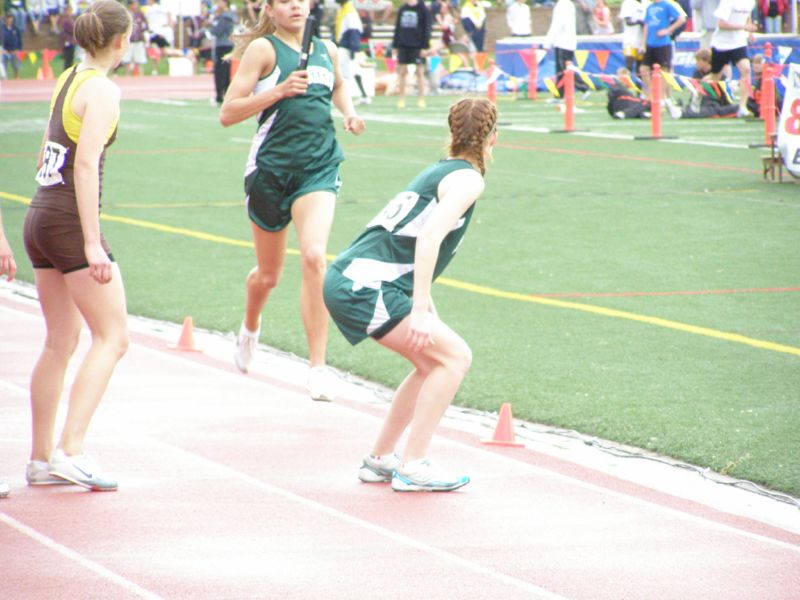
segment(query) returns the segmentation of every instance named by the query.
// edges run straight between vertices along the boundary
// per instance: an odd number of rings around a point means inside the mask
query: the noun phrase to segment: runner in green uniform
[[[448,120],[451,134],[449,157],[425,169],[368,224],[366,230],[332,263],[325,277],[324,298],[334,322],[353,345],[369,336],[409,360],[415,368],[396,391],[391,408],[371,454],[366,457],[358,476],[364,482],[391,482],[395,491],[450,491],[468,484],[469,477],[448,475],[433,469],[425,456],[435,429],[458,389],[470,366],[471,352],[466,343],[438,317],[430,294],[432,283],[448,265],[461,242],[471,217],[475,202],[484,189],[484,165],[496,141],[497,112],[493,104],[483,99],[463,99],[451,108]],[[402,459],[394,453],[400,438],[409,424],[410,431]]]
[[[336,46],[314,37],[307,68],[301,71],[297,68],[304,24],[309,12],[308,0],[269,0],[264,4],[257,27],[240,36],[236,51],[242,59],[221,108],[220,121],[225,127],[258,115],[258,129],[254,137],[245,172],[245,190],[258,263],[247,276],[245,316],[238,337],[234,360],[239,370],[246,372],[253,358],[260,333],[261,313],[271,291],[277,284],[283,270],[289,222],[294,221],[300,247],[302,271],[300,304],[309,350],[309,393],[314,400],[333,400],[331,382],[324,367],[329,318],[322,298],[322,286],[326,265],[326,250],[339,186],[338,165],[345,158],[336,140],[331,111],[331,100],[344,116],[344,129],[357,135],[364,130],[364,123],[356,114],[350,97],[338,70]]]

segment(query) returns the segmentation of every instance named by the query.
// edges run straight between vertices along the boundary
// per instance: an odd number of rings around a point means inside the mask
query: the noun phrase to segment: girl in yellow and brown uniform
[[[25,219],[24,238],[26,250],[34,268],[36,285],[47,328],[47,338],[30,380],[33,433],[31,457],[25,476],[30,485],[73,483],[97,491],[116,490],[117,482],[103,475],[83,451],[83,442],[92,417],[116,365],[128,347],[126,301],[121,275],[99,228],[99,210],[103,160],[106,147],[114,140],[119,114],[120,89],[105,76],[118,65],[129,45],[130,19],[127,9],[114,0],[97,0],[76,20],[74,34],[79,45],[87,51],[82,63],[65,71],[59,78],[53,98],[49,123],[42,143],[36,179],[40,186]],[[83,320],[92,332],[92,344],[76,375],[69,397],[69,408],[59,442],[53,450],[53,434],[58,403],[68,362],[76,349]]]

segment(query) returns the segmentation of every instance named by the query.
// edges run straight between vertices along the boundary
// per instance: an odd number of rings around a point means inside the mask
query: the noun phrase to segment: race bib
[[[785,88],[785,96],[781,113],[777,139],[778,148],[784,161],[786,167],[795,177],[800,177],[800,65],[790,63],[787,82]]]
[[[51,141],[47,141],[45,145],[43,157],[43,163],[36,176],[36,181],[43,186],[50,186],[63,183],[63,179],[61,171],[66,159],[68,148]]]
[[[368,223],[367,228],[378,226],[382,227],[388,231],[393,231],[396,225],[404,219],[415,206],[419,197],[418,193],[406,191],[399,194],[387,204],[385,208],[372,220]]]

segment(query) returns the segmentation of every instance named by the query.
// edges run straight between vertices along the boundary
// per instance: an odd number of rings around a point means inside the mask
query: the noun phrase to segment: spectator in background
[[[41,27],[41,24],[44,20],[46,13],[44,2],[44,0],[26,0],[29,19],[35,35],[39,35]]]
[[[43,0],[44,16],[46,16],[49,21],[50,34],[60,34],[59,25],[59,18],[65,5],[64,0]]]
[[[129,74],[134,75],[140,75],[147,62],[146,48],[145,39],[148,28],[148,24],[145,16],[141,11],[141,6],[137,0],[131,0],[127,3],[131,19],[131,27],[130,44],[127,51],[123,56],[121,65],[125,65]]]
[[[751,15],[755,7],[755,0],[721,0],[715,13],[718,23],[711,41],[712,53],[712,64],[711,73],[714,80],[721,80],[723,69],[732,63],[736,66],[740,73],[739,106],[738,117],[745,117],[749,115],[747,108],[747,99],[752,95],[751,74],[751,67],[747,52],[748,42],[753,40],[753,34],[758,28],[752,21]]]
[[[338,49],[339,68],[342,76],[345,80],[354,82],[357,86],[361,95],[359,103],[369,104],[371,101],[364,88],[359,68],[357,55],[360,51],[363,28],[362,22],[355,8],[353,0],[336,0],[339,5],[335,23],[335,39]]]
[[[314,16],[316,21],[312,35],[319,38],[321,37],[321,27],[324,16],[324,0],[310,0],[310,9],[309,16]]]
[[[788,0],[760,0],[758,5],[763,24],[763,31],[767,34],[780,34],[782,31],[782,17],[789,10]]]
[[[464,0],[460,15],[461,23],[471,42],[474,47],[475,52],[483,52],[484,48],[486,31],[486,12],[480,0]]]
[[[763,72],[765,61],[763,54],[756,54],[752,59],[752,69],[754,80],[751,95],[748,99],[747,104],[748,110],[754,115],[759,118],[761,117],[761,99],[763,79]],[[783,103],[783,97],[777,87],[775,87],[775,107],[776,119],[779,119]]]
[[[216,96],[215,100],[218,105],[222,104],[230,82],[230,62],[227,57],[233,50],[233,43],[230,39],[237,21],[236,14],[231,10],[229,0],[217,0],[214,16],[211,23],[210,33],[214,38],[214,75]]]
[[[685,23],[686,19],[679,6],[670,0],[655,0],[646,8],[643,29],[644,58],[641,70],[641,75],[652,101],[652,90],[650,86],[650,77],[652,65],[658,64],[663,71],[672,73],[673,45],[672,35]],[[672,116],[678,118],[680,112],[671,100],[671,87],[662,77],[661,94],[662,102],[666,105]],[[659,106],[654,106],[651,110],[660,110]]]
[[[595,0],[576,0],[576,35],[590,35],[594,33],[594,26],[593,13],[595,4]]]
[[[609,7],[606,5],[604,0],[596,0],[595,6],[593,10],[593,14],[594,34],[599,35],[606,35],[614,33],[614,28]]]
[[[27,7],[26,0],[4,0],[4,14],[14,16],[14,22],[22,34],[26,31],[27,23]]]
[[[258,22],[261,9],[261,0],[244,0],[245,13],[248,21],[251,26],[255,26]]]
[[[74,22],[73,9],[71,4],[67,3],[62,14],[60,22],[63,42],[62,49],[63,69],[65,70],[72,66],[74,61],[76,41],[74,35]]]
[[[572,0],[558,0],[554,8],[549,29],[546,35],[544,45],[546,49],[555,49],[555,68],[558,84],[562,85],[564,72],[568,62],[575,64],[575,51],[577,47],[576,22],[575,16],[576,12],[576,7]],[[575,88],[588,93],[588,88],[580,79],[576,77]]]
[[[731,104],[724,95],[700,94],[695,88],[690,88],[692,95],[689,105],[682,112],[682,118],[718,118],[723,117],[728,118],[736,116],[738,110],[737,106]],[[711,80],[712,54],[710,49],[705,48],[698,50],[695,54],[695,70],[691,78],[702,80]]]
[[[636,96],[622,81],[631,79],[631,71],[625,68],[619,68],[616,73],[618,78],[614,85],[607,90],[607,111],[614,119],[632,119],[636,118],[645,119],[651,118],[650,106],[650,102]]]
[[[456,27],[452,6],[449,3],[445,2],[440,4],[438,13],[435,17],[437,23],[441,29],[442,33],[442,39],[441,41],[444,48],[449,49],[451,44],[455,41]]]
[[[644,4],[641,0],[623,0],[620,10],[619,17],[622,22],[623,36],[623,53],[628,71],[632,73],[638,73],[639,65],[643,57],[640,51],[642,44],[642,30],[644,15],[646,8]]]
[[[717,20],[714,14],[719,4],[719,0],[691,0],[691,8],[700,15],[700,24],[694,28],[702,32],[699,42],[701,49],[711,47],[711,38],[717,26]]]
[[[531,12],[526,0],[516,0],[508,6],[506,13],[506,20],[512,36],[519,37],[526,37],[532,35],[531,22]]]
[[[2,34],[2,60],[7,76],[11,76],[10,66],[14,73],[14,79],[19,78],[19,70],[21,62],[18,54],[22,49],[22,35],[18,27],[16,26],[13,14],[6,14],[4,20],[4,24],[0,34]]]
[[[408,71],[408,65],[415,65],[418,89],[418,107],[425,108],[425,59],[423,54],[430,46],[430,39],[432,30],[430,13],[422,0],[406,0],[398,10],[392,43],[392,48],[396,52],[398,63],[398,84],[399,98],[397,104],[398,108],[405,108],[406,78]]]

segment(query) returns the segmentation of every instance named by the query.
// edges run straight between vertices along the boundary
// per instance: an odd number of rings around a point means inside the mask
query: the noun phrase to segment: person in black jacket
[[[399,91],[398,108],[405,108],[405,88],[408,65],[412,64],[416,65],[416,72],[419,98],[417,103],[420,108],[425,108],[424,89],[425,67],[424,51],[430,48],[431,26],[432,18],[423,0],[406,0],[404,4],[399,8],[392,43],[398,62],[398,85]]]
[[[216,4],[216,12],[211,24],[210,33],[214,39],[214,75],[216,98],[216,104],[221,105],[231,80],[231,64],[227,57],[233,50],[233,42],[231,38],[238,19],[230,6],[230,0],[218,0]]]

